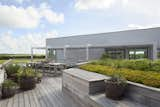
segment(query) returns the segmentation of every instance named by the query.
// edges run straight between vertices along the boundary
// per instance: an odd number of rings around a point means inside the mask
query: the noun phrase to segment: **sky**
[[[155,27],[160,27],[160,10],[159,3],[160,5],[160,0],[0,0],[0,53],[30,53],[31,47],[41,47],[45,46],[45,42],[46,38],[50,38],[68,36],[87,34],[107,32],[111,32],[124,30],[137,29],[141,29]],[[40,53],[43,51],[36,51],[36,53]]]

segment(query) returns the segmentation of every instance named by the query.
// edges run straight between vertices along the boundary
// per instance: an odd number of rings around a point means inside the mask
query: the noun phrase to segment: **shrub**
[[[29,68],[22,68],[19,70],[18,77],[19,75],[19,80],[20,88],[23,90],[28,90],[32,89],[36,87],[36,74],[33,69]]]
[[[5,70],[7,74],[8,77],[10,77],[16,74],[18,71],[20,67],[19,65],[15,64],[10,64],[6,66],[5,65]]]
[[[35,76],[36,74],[36,82],[39,83],[40,83],[42,78],[43,74],[39,72],[36,72]]]
[[[125,78],[130,81],[139,83],[154,87],[160,88],[160,73],[151,71],[145,72],[147,71],[135,70],[124,68],[115,68],[110,66],[98,65],[90,64],[86,64],[81,66],[80,67],[80,68],[85,70],[94,72],[110,76],[112,76],[116,74],[119,74]]]
[[[2,87],[8,88],[12,87],[16,87],[17,85],[14,81],[7,79],[8,80],[4,80],[3,84],[2,82]]]
[[[17,84],[11,80],[5,80],[2,84],[2,98],[6,98],[11,97],[15,95],[15,92]]]
[[[120,60],[106,59],[103,59],[99,60],[91,62],[91,64],[98,65],[103,65],[110,66],[116,68],[126,68],[136,70],[149,71],[153,71],[160,72],[160,60],[153,61],[151,60],[146,59],[132,60]]]

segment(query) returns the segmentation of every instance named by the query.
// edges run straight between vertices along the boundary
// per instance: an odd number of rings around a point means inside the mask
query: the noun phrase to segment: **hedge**
[[[147,72],[146,71],[134,70],[129,69],[125,68],[116,68],[109,66],[100,65],[88,64],[84,64],[86,65],[81,65],[80,68],[85,70],[98,73],[103,74],[108,76],[112,76],[113,75],[118,74],[125,78],[129,81],[130,81],[143,84],[149,86],[160,88],[160,73],[151,71]]]
[[[160,60],[154,60],[156,61],[146,59],[136,60],[118,60],[106,59],[102,59],[104,60],[100,60],[91,62],[93,64],[98,65],[96,64],[100,65],[104,65],[113,67],[118,68],[126,68],[136,70],[149,71],[153,71],[160,72]]]
[[[27,59],[31,58],[31,56],[28,54],[0,54],[0,60],[4,60],[13,59]],[[32,57],[36,58],[45,58],[45,56],[43,55],[35,55]]]

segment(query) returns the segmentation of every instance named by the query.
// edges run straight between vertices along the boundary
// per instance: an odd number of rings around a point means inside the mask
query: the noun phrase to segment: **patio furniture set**
[[[43,73],[52,74],[57,75],[61,75],[62,73],[62,69],[63,71],[66,67],[67,66],[63,63],[48,62],[31,62],[27,63],[28,68],[29,67],[33,67],[32,68],[36,70],[34,71],[41,71]]]

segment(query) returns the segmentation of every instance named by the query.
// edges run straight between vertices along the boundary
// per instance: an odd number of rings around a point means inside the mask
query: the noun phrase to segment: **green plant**
[[[17,75],[21,78],[25,78],[26,76],[26,78],[29,77],[36,77],[36,73],[35,72],[32,68],[25,67],[20,69],[19,70]]]
[[[117,75],[114,75],[109,79],[105,81],[106,86],[104,87],[106,87],[105,92],[106,97],[108,97],[115,100],[120,100],[124,94],[126,87],[127,84],[125,79],[119,75],[115,74]]]
[[[16,74],[20,68],[20,66],[16,64],[10,64],[6,66],[5,65],[5,70],[7,74],[8,77],[10,77]]]
[[[109,59],[105,58],[107,59],[103,59],[91,62],[91,64],[98,65],[103,65],[110,66],[116,68],[126,68],[136,70],[147,71],[151,71],[160,72],[160,60],[156,60],[154,61],[146,59],[132,60],[117,60]]]
[[[42,78],[43,74],[39,72],[36,72],[36,79],[37,83],[40,83]]]
[[[122,76],[119,74],[113,74],[110,79],[106,80],[112,82],[117,82],[115,83],[126,85],[127,83],[126,84],[126,79]]]
[[[14,96],[17,84],[11,80],[5,80],[2,84],[2,98],[6,98]]]
[[[36,77],[41,78],[42,78],[43,74],[39,72],[37,72],[35,73]]]
[[[160,74],[159,72],[147,71],[149,72],[139,70],[135,70],[124,68],[116,68],[109,66],[104,65],[100,65],[96,64],[98,65],[90,64],[87,64],[80,66],[80,68],[85,70],[98,73],[103,74],[108,76],[112,76],[116,74],[115,73],[119,74],[123,77],[130,81],[139,83],[154,87],[160,88]]]
[[[23,90],[28,90],[32,89],[36,87],[36,74],[33,69],[29,68],[25,67],[27,68],[23,67],[25,68],[21,68],[19,71],[18,76],[19,76],[19,80],[20,88]]]
[[[18,85],[13,81],[8,79],[6,80],[4,80],[3,84],[2,82],[2,87],[8,88],[15,87]]]

